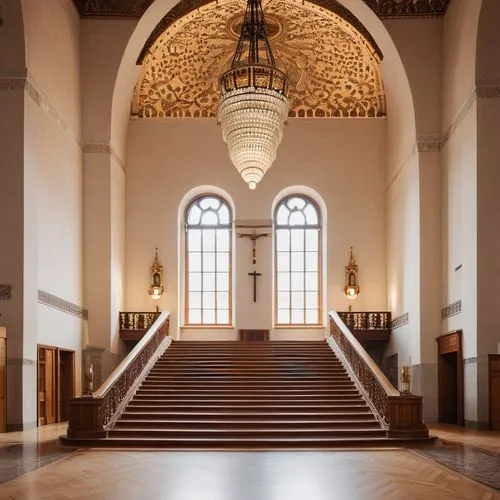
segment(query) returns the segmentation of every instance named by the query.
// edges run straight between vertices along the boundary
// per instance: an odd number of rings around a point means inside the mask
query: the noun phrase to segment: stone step
[[[344,428],[340,429],[324,428],[278,428],[268,429],[264,428],[260,429],[234,429],[228,428],[218,429],[198,427],[194,428],[174,429],[164,427],[150,428],[138,428],[116,427],[108,434],[112,437],[125,436],[166,438],[171,436],[186,439],[198,437],[231,438],[238,439],[252,437],[256,439],[262,439],[273,438],[281,436],[289,436],[296,439],[322,437],[322,438],[349,437],[353,438],[368,437],[385,437],[385,431],[380,428]]]
[[[333,402],[359,400],[363,398],[359,393],[347,394],[326,394],[312,395],[304,394],[300,395],[280,394],[267,394],[263,393],[255,394],[209,394],[205,393],[193,394],[173,394],[157,393],[153,394],[138,392],[133,399],[136,401],[148,401],[153,400],[172,401],[192,401],[190,400],[203,401],[207,400],[214,401],[247,401],[258,405],[261,401],[266,402],[279,400],[280,402],[285,401],[305,403],[311,401],[324,401]]]

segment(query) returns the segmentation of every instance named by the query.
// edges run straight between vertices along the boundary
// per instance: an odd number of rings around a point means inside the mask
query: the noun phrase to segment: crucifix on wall
[[[248,275],[253,277],[253,302],[256,302],[257,294],[257,277],[263,276],[262,275],[262,273],[259,273],[254,270],[252,273],[248,273]]]
[[[248,238],[252,241],[252,262],[255,266],[256,262],[256,243],[259,238],[268,236],[272,233],[263,233],[257,234],[256,230],[254,228],[252,233],[237,233],[238,238],[239,237]]]

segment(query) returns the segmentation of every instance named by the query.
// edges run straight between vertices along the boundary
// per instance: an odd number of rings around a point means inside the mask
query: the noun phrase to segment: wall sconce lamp
[[[358,282],[358,267],[354,259],[353,255],[352,246],[350,249],[350,259],[348,264],[345,268],[345,282],[344,293],[347,299],[351,300],[355,300],[359,294],[360,288]],[[349,310],[351,310],[351,306],[349,306]]]
[[[152,264],[150,268],[150,286],[148,292],[153,300],[159,300],[164,292],[163,279],[163,267],[160,263],[158,259],[158,247],[156,249],[155,257]],[[157,308],[158,311],[158,305]]]

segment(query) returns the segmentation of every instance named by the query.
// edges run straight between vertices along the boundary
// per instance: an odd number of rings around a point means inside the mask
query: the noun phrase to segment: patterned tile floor
[[[488,451],[486,451],[466,445],[444,445],[415,450],[416,452],[441,464],[471,479],[486,485],[500,492],[500,456]]]
[[[3,483],[45,466],[53,463],[64,458],[74,451],[73,449],[57,446],[55,442],[43,442],[41,443],[24,443],[5,445],[0,448],[0,483]]]

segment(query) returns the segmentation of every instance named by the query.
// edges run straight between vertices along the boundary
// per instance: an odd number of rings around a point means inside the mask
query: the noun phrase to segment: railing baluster
[[[422,421],[422,397],[413,395],[401,394],[393,386],[350,331],[350,324],[359,325],[359,320],[351,320],[352,314],[366,317],[366,313],[338,313],[330,311],[330,335],[356,378],[362,390],[368,398],[378,414],[379,419],[386,429],[388,437],[395,437],[413,439],[417,438],[421,439],[428,436],[428,430]],[[342,320],[342,316],[347,319],[347,324]],[[371,313],[379,317],[379,313]],[[388,320],[389,312],[386,317]]]
[[[67,435],[69,439],[93,439],[105,437],[108,430],[114,423],[134,392],[156,360],[168,346],[171,341],[169,335],[169,313],[120,313],[119,323],[127,329],[141,329],[145,327],[149,330],[145,335],[111,374],[101,387],[89,397],[73,398],[70,402],[70,408]]]

